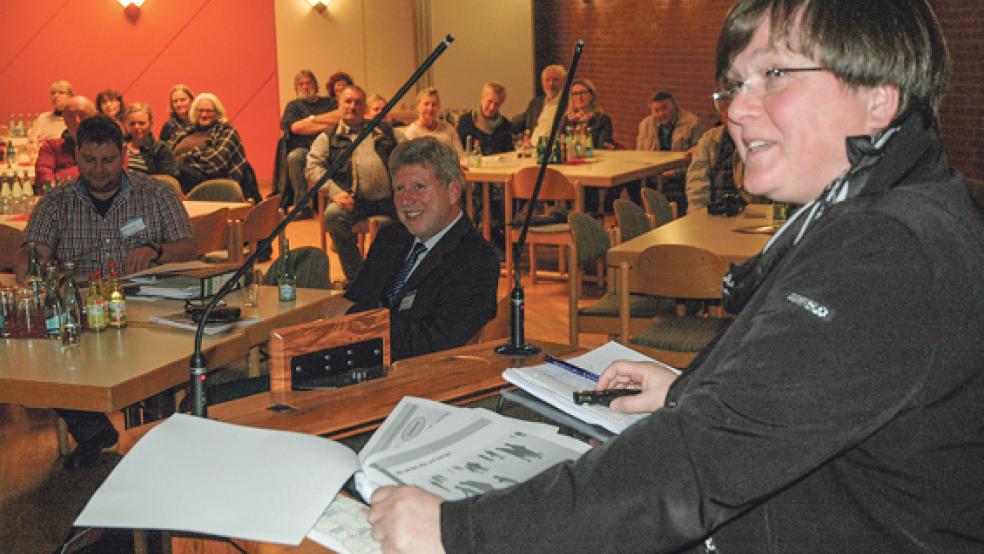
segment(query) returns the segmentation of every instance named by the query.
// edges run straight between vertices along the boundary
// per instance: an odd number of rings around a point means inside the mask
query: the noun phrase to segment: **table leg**
[[[491,191],[492,183],[485,182],[478,185],[482,188],[482,198],[484,207],[482,217],[482,232],[483,236],[487,241],[491,241]]]

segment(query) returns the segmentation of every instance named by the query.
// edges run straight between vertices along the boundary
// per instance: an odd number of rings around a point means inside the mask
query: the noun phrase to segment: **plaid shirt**
[[[193,148],[179,163],[198,170],[209,178],[229,178],[241,183],[247,162],[244,148],[238,132],[230,124],[217,122],[209,128],[204,146]],[[166,143],[169,149],[173,150],[179,142],[198,128],[194,125],[176,132]]]
[[[108,261],[116,261],[122,267],[128,251],[150,242],[167,243],[194,237],[187,213],[180,199],[169,186],[141,174],[125,171],[122,175],[122,185],[105,217],[98,215],[82,179],[53,190],[44,196],[33,212],[27,226],[25,242],[37,242],[52,248],[58,261],[75,261],[77,274],[86,276],[96,270],[108,271]],[[128,221],[142,220],[146,228],[124,237],[121,227]]]

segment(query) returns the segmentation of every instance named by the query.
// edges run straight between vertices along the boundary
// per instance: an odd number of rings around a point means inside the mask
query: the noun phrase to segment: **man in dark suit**
[[[348,303],[334,305],[333,311],[351,313],[386,306],[391,311],[391,354],[393,361],[464,345],[495,315],[499,265],[495,252],[462,214],[460,206],[463,180],[456,152],[429,136],[399,144],[392,153],[389,163],[396,213],[402,225],[391,225],[383,228],[373,243],[361,272],[345,294]]]

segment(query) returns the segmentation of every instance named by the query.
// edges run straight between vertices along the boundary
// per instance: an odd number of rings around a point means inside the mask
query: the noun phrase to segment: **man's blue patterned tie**
[[[387,295],[388,304],[392,306],[396,298],[405,284],[413,269],[420,255],[428,249],[420,242],[416,242],[412,250],[398,276],[390,288]]]

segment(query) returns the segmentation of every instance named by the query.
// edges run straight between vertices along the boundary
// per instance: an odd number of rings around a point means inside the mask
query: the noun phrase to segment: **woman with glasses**
[[[217,178],[229,178],[242,184],[247,166],[245,151],[238,132],[228,121],[225,108],[219,99],[213,93],[200,93],[190,106],[190,115],[193,126],[180,130],[169,140],[168,144],[179,164],[179,179],[185,194],[204,180]]]
[[[982,458],[984,409],[984,292],[972,284],[984,273],[984,215],[970,200],[963,177],[948,165],[938,134],[938,112],[949,69],[945,43],[928,0],[740,0],[727,16],[717,46],[718,99],[727,105],[728,129],[745,164],[745,189],[777,201],[803,204],[761,253],[725,278],[724,304],[737,317],[680,376],[649,363],[616,362],[599,378],[598,388],[640,387],[642,393],[613,401],[613,410],[652,412],[612,440],[513,488],[450,503],[410,487],[383,487],[373,494],[369,520],[385,552],[904,552],[971,552],[984,547]]]
[[[169,94],[168,101],[170,109],[170,115],[168,119],[162,127],[160,135],[160,140],[165,141],[169,141],[178,131],[191,126],[192,124],[189,118],[189,112],[194,96],[193,92],[187,85],[181,84],[177,84],[172,87]]]
[[[565,115],[562,119],[560,125],[560,132],[589,133],[591,137],[593,148],[615,149],[616,145],[613,139],[613,123],[611,117],[601,109],[594,85],[586,79],[575,79],[572,83],[570,90],[570,97]]]

